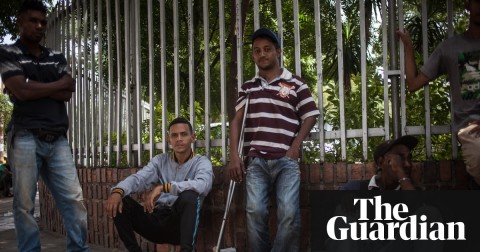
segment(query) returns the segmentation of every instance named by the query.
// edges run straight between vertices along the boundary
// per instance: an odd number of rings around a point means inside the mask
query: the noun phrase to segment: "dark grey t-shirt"
[[[0,70],[3,82],[12,76],[23,75],[28,79],[46,83],[55,81],[59,79],[68,72],[68,70],[65,58],[61,53],[43,47],[39,58],[33,55],[18,41],[14,44],[0,47]],[[22,101],[16,100],[12,95],[10,97],[14,105],[12,119],[7,130],[13,125],[16,129],[35,129],[39,128],[46,129],[68,129],[68,119],[65,102],[46,98],[28,101]]]
[[[463,34],[454,36],[442,42],[435,50],[420,71],[425,74],[429,79],[433,79],[447,73],[450,84],[453,112],[454,110],[453,121],[453,131],[458,133],[458,130],[467,126],[470,121],[475,120],[480,120],[480,39],[472,39],[465,37]]]

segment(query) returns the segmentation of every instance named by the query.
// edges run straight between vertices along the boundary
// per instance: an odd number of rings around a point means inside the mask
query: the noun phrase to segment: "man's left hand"
[[[288,148],[290,149],[286,152],[285,156],[293,160],[298,160],[300,156],[299,149],[297,148]]]

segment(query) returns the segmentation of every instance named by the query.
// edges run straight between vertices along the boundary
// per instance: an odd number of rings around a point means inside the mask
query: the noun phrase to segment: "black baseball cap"
[[[278,47],[280,47],[280,41],[278,38],[277,34],[266,28],[261,28],[257,30],[252,34],[251,39],[252,45],[254,41],[254,40],[260,37],[268,38],[269,39]]]
[[[414,137],[409,135],[406,135],[401,137],[394,140],[389,140],[382,143],[378,145],[374,153],[374,159],[377,164],[379,158],[383,156],[389,151],[396,145],[400,145],[401,144],[406,146],[411,150],[415,148],[418,143],[418,139]]]

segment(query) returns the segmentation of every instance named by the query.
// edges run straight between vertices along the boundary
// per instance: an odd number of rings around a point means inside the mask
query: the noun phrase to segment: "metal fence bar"
[[[123,67],[122,52],[121,31],[122,31],[120,18],[121,12],[120,14],[121,9],[120,0],[115,0],[115,12],[116,34],[117,68],[117,76],[116,99],[116,134],[117,132],[116,141],[116,156],[115,165],[119,166],[121,161],[122,145],[121,141],[122,137],[122,85],[121,87],[122,79],[122,65]]]
[[[222,143],[221,148],[222,152],[221,161],[224,166],[227,162],[227,127],[226,127],[228,119],[227,117],[226,94],[227,96],[226,87],[226,60],[225,53],[226,55],[225,42],[225,17],[224,12],[225,8],[224,4],[224,0],[219,0],[219,33],[220,55],[220,82],[221,102],[220,106],[221,118],[221,131]]]
[[[366,32],[365,9],[365,0],[359,0],[360,7],[359,5],[360,11],[360,32],[361,54],[361,88],[362,110],[362,129],[363,133],[362,138],[362,147],[363,159],[366,160],[368,159],[368,126],[367,122],[368,118],[367,109],[368,111],[367,102],[367,58],[366,51],[367,53],[366,36]]]
[[[180,66],[179,59],[179,29],[178,4],[178,0],[174,0],[173,3],[173,33],[174,67],[174,85],[175,107],[175,115],[176,117],[180,116],[181,105],[180,102],[180,73],[179,64]]]
[[[81,65],[82,61],[81,56],[81,50],[80,52],[82,42],[81,29],[77,28],[77,39],[76,37],[77,45],[73,47],[76,48],[77,53],[75,54],[78,58],[76,69],[77,69],[76,76],[77,85],[75,94],[76,98],[76,112],[77,110],[76,117],[76,132],[78,146],[77,147],[78,153],[76,156],[77,160],[77,164],[83,164],[83,160],[82,149],[83,148],[81,134],[82,134],[81,129],[81,104],[82,97],[81,88],[82,83],[81,70]],[[76,15],[77,15],[76,21],[79,28],[82,18],[82,14],[80,6],[80,0],[76,0],[77,11]]]
[[[295,71],[296,75],[301,76],[302,76],[301,61],[301,52],[300,54],[301,47],[300,38],[299,11],[298,0],[293,0],[294,23],[294,37],[295,57]]]
[[[154,69],[155,71],[154,64],[154,50],[153,27],[153,11],[152,0],[148,0],[147,2],[148,36],[148,46],[149,74],[148,87],[149,107],[150,111],[149,130],[149,155],[150,159],[154,157],[155,150],[154,129],[154,123],[155,115],[154,111],[155,106],[154,93]]]
[[[389,110],[389,96],[388,92],[389,78],[388,72],[389,72],[388,58],[388,54],[387,50],[384,50],[382,55],[383,57],[382,61],[383,63],[383,76],[384,98],[384,118],[385,136],[385,140],[390,139]],[[381,22],[382,30],[382,48],[388,48],[387,29],[388,22],[387,19],[387,15],[386,0],[382,0],[381,5],[382,24]]]
[[[67,50],[67,58],[70,65],[71,73],[72,77],[77,80],[76,63],[76,55],[77,55],[75,47],[76,38],[75,37],[75,24],[76,22],[75,17],[74,6],[73,1],[67,0],[66,5],[69,10],[70,15],[67,15],[69,24],[67,27],[70,28],[67,33],[67,41],[68,45]],[[73,147],[72,150],[74,161],[76,163],[78,162],[77,153],[78,149],[76,148],[78,140],[77,139],[77,114],[76,106],[77,102],[77,94],[76,92],[72,94],[71,102],[70,100],[69,105],[71,109],[69,116],[70,122],[69,135],[69,139]]]
[[[407,123],[406,116],[407,118],[406,109],[406,105],[405,98],[406,100],[405,89],[406,89],[405,84],[405,74],[400,74],[400,87],[401,96],[400,100],[401,104],[400,117],[401,128],[400,131],[401,135],[411,134],[407,130]],[[403,0],[399,0],[398,5],[398,24],[399,30],[404,31],[404,17],[403,4]],[[399,58],[400,64],[399,68],[401,73],[405,73],[405,66],[404,47],[403,43],[399,43]]]
[[[132,75],[131,68],[130,64],[132,59],[130,41],[131,43],[131,31],[130,27],[132,20],[131,22],[130,0],[124,0],[124,17],[125,43],[124,41],[125,46],[124,51],[125,49],[125,92],[126,100],[125,105],[126,111],[124,115],[126,123],[126,129],[125,127],[126,135],[126,149],[127,151],[126,156],[128,165],[132,165],[132,156],[131,133],[131,83]]]
[[[254,23],[254,31],[255,31],[260,28],[260,14],[259,16],[260,9],[259,4],[259,0],[254,0],[253,3],[254,20],[253,25]]]
[[[90,166],[90,146],[89,139],[90,141],[89,120],[89,106],[90,102],[88,84],[89,86],[88,80],[89,76],[88,59],[88,50],[87,46],[88,38],[88,29],[86,28],[89,22],[89,12],[87,6],[87,0],[85,0],[83,5],[84,9],[84,18],[83,41],[84,39],[83,48],[84,55],[83,68],[83,79],[82,88],[83,88],[82,92],[83,100],[81,105],[83,108],[82,112],[83,112],[82,116],[83,120],[83,130],[85,134],[83,136],[84,140],[84,144],[85,166]]]
[[[98,39],[97,46],[98,70],[99,74],[98,81],[98,93],[97,91],[98,97],[98,139],[99,147],[98,145],[99,159],[98,164],[103,167],[104,164],[104,140],[103,136],[104,132],[104,125],[105,121],[104,112],[104,96],[105,92],[103,78],[104,74],[103,73],[103,66],[102,62],[103,56],[103,9],[102,0],[98,0],[97,17],[98,18],[97,23]]]
[[[277,25],[278,29],[278,34],[277,34],[280,41],[280,47],[282,50],[282,54],[280,58],[280,64],[282,68],[284,63],[283,54],[283,44],[284,46],[283,37],[283,24],[282,5],[282,1],[280,0],[276,0],[275,4],[276,4]]]
[[[91,97],[88,100],[88,113],[87,113],[90,125],[90,148],[91,152],[88,154],[91,156],[92,162],[90,165],[97,166],[97,160],[96,129],[96,122],[97,112],[96,108],[97,100],[97,91],[96,84],[97,82],[95,74],[96,68],[95,47],[94,44],[95,39],[94,36],[96,34],[95,29],[95,15],[94,0],[90,0],[90,37],[90,50],[91,64],[88,70],[90,78],[87,82],[90,91],[86,94]]]
[[[136,104],[136,132],[137,154],[137,159],[136,166],[142,166],[142,153],[143,149],[142,140],[142,125],[143,107],[142,100],[141,69],[142,62],[141,57],[141,37],[140,30],[141,32],[140,22],[141,18],[140,5],[140,1],[134,1],[135,19],[135,63],[136,61],[135,70],[135,74],[136,78],[135,85],[135,90],[136,98],[135,96]]]
[[[241,6],[242,1],[240,0],[236,0],[235,5],[236,3],[235,9],[236,7],[236,21],[235,19],[236,25],[236,31],[235,29],[236,37],[236,44],[237,62],[243,62],[243,41],[242,26],[243,26],[241,18],[241,13],[242,4]],[[241,86],[243,83],[243,64],[237,64],[237,90],[241,90]]]
[[[111,4],[111,0],[106,0],[106,12],[107,34],[107,44],[108,78],[108,106],[107,127],[107,144],[106,153],[107,151],[106,165],[109,166],[112,164],[112,147],[113,143],[112,136],[113,131],[114,111],[114,98],[113,100],[114,95],[113,90],[114,80],[113,75],[114,71],[113,66],[113,54],[112,49],[113,51],[112,38],[112,21]]]
[[[166,87],[167,89],[166,68],[166,60],[165,56],[166,52],[165,27],[165,1],[160,1],[160,36],[161,58],[160,62],[161,62],[160,68],[161,72],[161,87],[162,109],[162,148],[163,152],[167,152],[167,143],[166,139],[167,125],[166,119],[168,118],[167,113],[167,93]]]
[[[398,70],[397,55],[397,41],[395,33],[396,31],[396,0],[389,0],[388,11],[388,20],[389,24],[388,35],[388,46],[390,65],[391,70]],[[399,89],[398,74],[393,72],[389,72],[391,92],[391,100],[392,120],[392,124],[393,138],[399,138],[401,130],[400,119],[400,110]]]
[[[452,37],[454,35],[453,20],[453,5],[452,0],[447,0],[447,10],[448,30],[448,37]],[[457,147],[458,143],[457,134],[452,134],[452,159],[457,159],[458,155],[458,148],[454,148]],[[451,106],[451,111],[452,119],[453,121],[453,115],[454,111],[453,110],[453,106]],[[450,96],[450,100],[452,100],[451,98]]]
[[[425,142],[426,154],[427,158],[431,158],[432,154],[431,135],[431,125],[430,102],[430,88],[429,84],[424,86],[425,100]],[[428,58],[428,37],[427,18],[428,14],[427,11],[427,0],[422,0],[422,41],[423,61],[425,63]]]
[[[324,105],[323,96],[323,75],[322,52],[322,41],[321,34],[322,36],[321,27],[321,14],[320,16],[321,9],[320,5],[319,0],[315,0],[314,3],[315,22],[316,60],[317,72],[317,83],[316,81],[317,89],[318,108],[320,113],[318,120],[319,136],[314,139],[319,139],[320,149],[320,162],[325,161],[325,141],[324,114],[323,103]]]
[[[211,123],[210,114],[211,107],[210,92],[210,48],[209,19],[209,11],[208,0],[203,0],[203,21],[204,27],[203,31],[204,39],[204,81],[205,99],[204,114],[205,136],[205,152],[207,157],[211,157],[211,145],[210,138],[211,134],[210,121]]]
[[[197,127],[195,121],[196,117],[195,112],[195,78],[194,69],[195,65],[194,58],[194,32],[193,27],[194,29],[193,16],[193,0],[188,0],[188,54],[189,52],[188,59],[188,63],[189,69],[188,68],[189,83],[189,103],[190,121],[194,129]],[[194,151],[196,147],[194,143],[193,149],[194,147]]]
[[[342,21],[341,8],[342,8],[341,4],[341,0],[337,0],[335,5],[336,9],[336,25],[337,33],[336,31],[337,38],[338,72],[338,82],[339,94],[340,126],[340,131],[341,159],[345,160],[347,155],[346,150],[346,141],[345,128],[346,130],[345,121],[345,111],[344,82],[344,78],[343,74],[344,70],[343,58],[344,52],[343,54],[344,47],[343,49]]]

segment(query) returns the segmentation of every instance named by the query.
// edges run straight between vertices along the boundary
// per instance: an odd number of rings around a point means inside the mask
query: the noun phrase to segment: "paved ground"
[[[5,252],[16,252],[16,236],[13,222],[12,207],[12,202],[13,198],[0,198],[0,251]],[[50,232],[41,230],[41,237],[42,251],[47,252],[65,251],[65,245],[66,239],[64,236],[60,235]],[[122,251],[117,249],[108,249],[98,246],[94,245],[90,245],[91,251],[94,252],[103,252]],[[39,210],[38,195],[37,197],[35,211],[34,215],[36,218],[40,216]]]

